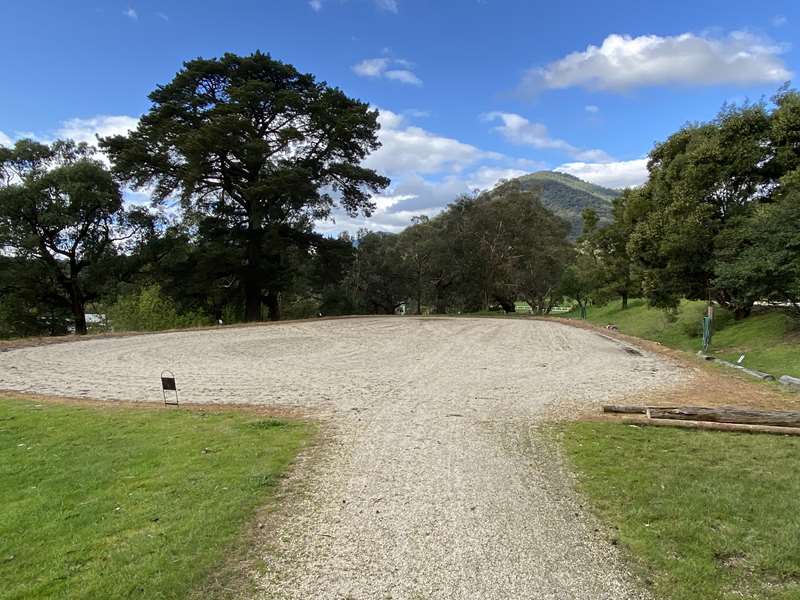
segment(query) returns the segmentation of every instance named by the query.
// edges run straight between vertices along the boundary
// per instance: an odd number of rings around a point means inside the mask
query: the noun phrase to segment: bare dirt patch
[[[782,388],[775,384],[764,383],[730,369],[707,362],[691,354],[666,347],[659,343],[615,332],[590,323],[566,319],[551,319],[557,322],[605,336],[664,357],[678,368],[690,371],[692,376],[683,378],[674,385],[627,396],[620,404],[643,404],[657,406],[732,406],[746,408],[772,410],[800,410],[800,394]],[[607,416],[612,419],[617,417]]]

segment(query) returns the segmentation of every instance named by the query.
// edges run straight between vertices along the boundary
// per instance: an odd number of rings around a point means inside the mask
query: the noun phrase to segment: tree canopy
[[[36,260],[42,268],[41,273],[52,281],[45,288],[56,303],[67,305],[72,315],[76,334],[86,333],[85,303],[97,295],[109,271],[106,263],[117,253],[116,243],[129,239],[147,220],[146,215],[124,209],[119,187],[103,164],[93,158],[93,152],[87,145],[68,142],[54,142],[51,146],[23,139],[12,148],[0,148],[0,179],[4,182],[0,188],[0,245],[11,249],[17,260],[26,259]]]
[[[372,212],[371,195],[387,186],[389,180],[360,164],[370,151],[377,149],[377,114],[367,104],[347,97],[344,93],[258,51],[250,56],[225,55],[221,58],[189,60],[171,82],[156,89],[150,96],[153,105],[130,135],[105,138],[101,144],[112,159],[116,176],[135,187],[151,189],[155,199],[161,201],[175,195],[180,197],[184,210],[205,222],[204,234],[237,250],[240,266],[230,262],[227,268],[244,294],[246,320],[260,320],[262,301],[270,303],[272,318],[278,318],[276,297],[285,286],[283,266],[288,248],[306,240],[314,221],[327,218],[336,203],[351,214]]]

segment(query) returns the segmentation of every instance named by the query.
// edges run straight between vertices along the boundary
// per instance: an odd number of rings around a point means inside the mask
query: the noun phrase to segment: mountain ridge
[[[538,171],[509,180],[520,184],[521,189],[538,193],[540,201],[544,206],[569,222],[571,227],[570,237],[576,238],[580,235],[582,227],[581,212],[587,208],[593,208],[597,213],[601,224],[610,222],[612,218],[612,204],[614,199],[620,195],[621,191],[593,184],[569,174],[553,171]]]

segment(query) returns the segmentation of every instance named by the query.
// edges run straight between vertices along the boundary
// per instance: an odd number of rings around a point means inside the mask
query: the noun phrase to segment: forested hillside
[[[516,179],[522,190],[536,193],[542,205],[570,223],[571,229],[570,237],[574,239],[580,235],[582,228],[581,214],[586,209],[593,209],[598,216],[601,224],[610,223],[612,216],[612,201],[620,195],[619,191],[592,184],[568,174],[551,171],[539,171]]]

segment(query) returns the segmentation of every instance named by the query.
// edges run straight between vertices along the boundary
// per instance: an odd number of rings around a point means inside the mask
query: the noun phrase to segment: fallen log
[[[786,427],[713,422],[639,418],[633,417],[623,417],[621,422],[627,424],[641,426],[672,427],[706,430],[734,432],[778,434],[783,435],[800,436],[800,428],[792,427]]]
[[[605,413],[635,414],[646,414],[648,407],[639,405],[603,405],[601,410]]]
[[[780,377],[779,382],[784,385],[796,388],[796,389],[800,389],[800,378],[793,377],[788,375],[784,375]]]
[[[658,407],[648,407],[646,414],[653,419],[685,420],[758,425],[765,425],[783,427],[800,427],[800,412],[782,411],[769,411],[723,407],[715,408],[693,407],[668,408]]]
[[[754,369],[746,368],[741,366],[741,370],[745,373],[751,376],[764,381],[775,381],[776,377],[771,374]]]

